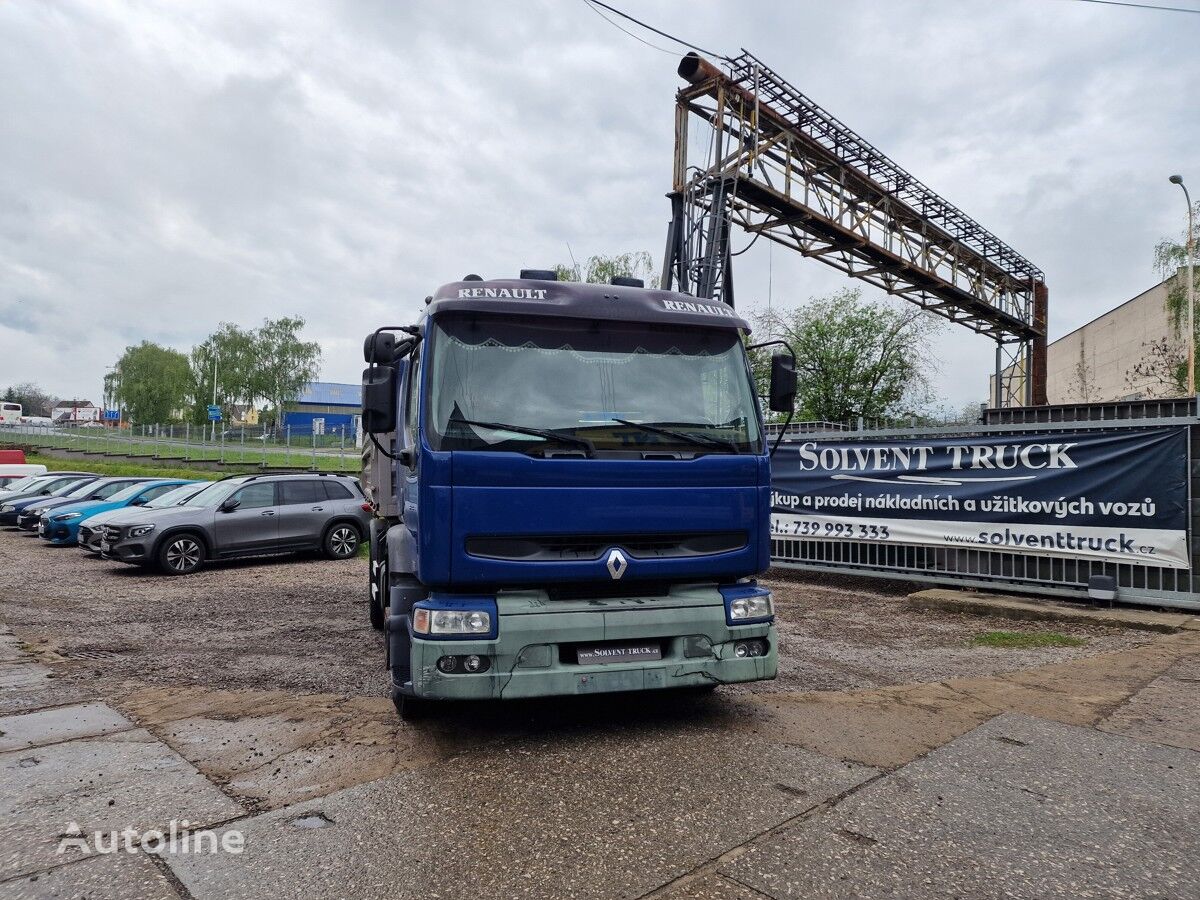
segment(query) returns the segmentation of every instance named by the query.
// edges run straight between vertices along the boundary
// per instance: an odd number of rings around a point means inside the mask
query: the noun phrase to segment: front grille
[[[618,547],[633,557],[641,559],[693,557],[736,551],[746,547],[747,537],[744,531],[679,534],[604,534],[582,535],[473,537],[466,540],[466,552],[470,555],[483,558],[516,561],[557,561],[598,560],[609,548]]]

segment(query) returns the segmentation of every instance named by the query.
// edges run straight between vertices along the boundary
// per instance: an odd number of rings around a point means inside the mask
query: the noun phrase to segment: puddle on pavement
[[[334,825],[334,821],[329,818],[322,813],[318,812],[314,812],[294,819],[290,823],[292,826],[303,829],[316,829],[328,827]]]

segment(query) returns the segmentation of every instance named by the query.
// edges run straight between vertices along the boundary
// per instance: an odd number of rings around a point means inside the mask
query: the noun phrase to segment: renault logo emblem
[[[628,567],[628,563],[624,555],[617,549],[612,549],[607,558],[607,568],[613,580],[619,580],[622,576]]]

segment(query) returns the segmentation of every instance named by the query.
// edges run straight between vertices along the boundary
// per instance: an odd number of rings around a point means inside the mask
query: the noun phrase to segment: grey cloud
[[[412,316],[433,287],[470,271],[499,276],[577,255],[663,247],[670,171],[675,60],[617,32],[581,3],[543,2],[379,3],[9,3],[0,7],[0,384],[35,378],[57,393],[96,393],[103,370],[127,343],[149,338],[186,349],[222,320],[253,324],[264,316],[301,313],[325,348],[324,378],[355,380],[360,336],[386,319]],[[1176,233],[1183,206],[1164,178],[1193,160],[1199,122],[1182,112],[1186,89],[1199,75],[1189,23],[1168,16],[1031,1],[1001,4],[931,2],[704,5],[668,0],[636,11],[718,51],[745,46],[1048,271],[1054,334],[1062,333],[1151,283],[1150,250],[1159,236]],[[836,272],[759,244],[738,261],[739,304],[764,305],[771,261],[773,303],[785,306],[846,283]],[[951,406],[983,396],[991,344],[951,331],[944,340],[942,383]],[[70,322],[72,365],[60,366],[63,323]]]

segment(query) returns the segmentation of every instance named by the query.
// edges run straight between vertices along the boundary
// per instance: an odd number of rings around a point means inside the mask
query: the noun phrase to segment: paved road
[[[1088,647],[1003,659],[963,649],[970,634],[993,624],[904,610],[899,597],[797,585],[785,628],[791,659],[780,681],[702,698],[663,694],[459,708],[417,727],[403,725],[377,690],[377,638],[364,624],[354,561],[231,565],[191,579],[160,579],[75,559],[15,535],[3,547],[22,573],[74,565],[73,580],[1,576],[0,685],[0,898],[536,897],[1200,897],[1200,630],[1126,636],[1087,630]],[[216,842],[192,853],[84,853],[68,839],[130,830],[130,846],[150,850],[172,822],[186,821]],[[806,683],[841,688],[807,692]]]
[[[719,714],[701,705],[656,717],[598,714],[596,719],[466,743],[436,726],[416,737],[413,763],[372,781],[258,812],[226,782],[205,776],[206,760],[221,756],[220,724],[189,716],[178,729],[124,715],[109,704],[58,691],[51,669],[33,660],[9,632],[0,633],[0,699],[33,697],[44,706],[0,719],[1,840],[0,898],[25,897],[673,897],[1186,897],[1200,894],[1200,740],[1194,683],[1200,657],[1200,632],[1193,630],[1135,648],[1006,676],[842,694],[744,696]],[[163,828],[174,818],[240,835],[243,852],[57,854],[57,840],[77,822],[81,831]],[[260,733],[288,725],[276,712],[222,723]],[[858,739],[864,710],[872,715],[875,744]],[[892,759],[879,750],[890,734],[895,738]],[[381,740],[368,726],[358,736],[366,743]],[[824,733],[803,737],[797,722]]]

